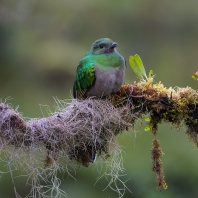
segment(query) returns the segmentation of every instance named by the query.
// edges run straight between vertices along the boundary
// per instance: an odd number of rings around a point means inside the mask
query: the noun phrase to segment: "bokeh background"
[[[71,94],[76,68],[80,60],[90,48],[92,43],[97,39],[103,37],[109,37],[119,44],[118,51],[128,60],[129,55],[139,54],[142,59],[147,71],[152,69],[156,75],[155,81],[161,81],[166,87],[175,86],[183,87],[190,86],[196,90],[198,83],[191,79],[192,74],[198,70],[198,1],[168,0],[164,1],[156,0],[147,1],[143,0],[127,0],[123,1],[107,0],[94,1],[86,0],[1,0],[0,5],[0,97],[2,101],[6,100],[14,106],[19,106],[19,110],[26,117],[42,117],[47,115],[45,105],[49,105],[51,110],[54,110],[54,97],[61,99],[71,99]],[[118,137],[120,143],[123,147],[124,166],[126,170],[125,180],[131,178],[126,184],[133,194],[126,192],[123,198],[134,197],[148,198],[161,197],[176,197],[181,198],[198,196],[198,173],[197,169],[198,163],[198,152],[188,140],[184,129],[177,131],[168,124],[161,124],[158,137],[161,141],[161,145],[164,152],[163,160],[164,168],[168,189],[158,191],[156,187],[155,176],[151,169],[152,163],[150,157],[151,142],[154,136],[149,132],[144,132],[144,123],[136,125],[136,133],[129,131]],[[116,193],[109,189],[102,191],[108,185],[107,181],[103,178],[94,186],[98,174],[94,164],[87,168],[79,167],[76,171],[76,180],[66,175],[60,175],[62,182],[61,189],[67,192],[68,198],[107,197],[117,197]],[[1,197],[8,198],[15,196],[9,173],[1,178],[0,189]],[[18,193],[23,197],[28,194],[30,187],[24,184],[24,178],[20,176],[17,180]],[[126,73],[125,82],[132,83],[137,80],[129,66]]]

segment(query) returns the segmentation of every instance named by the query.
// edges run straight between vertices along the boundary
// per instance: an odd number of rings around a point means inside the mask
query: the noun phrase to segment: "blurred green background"
[[[147,1],[143,0],[127,0],[123,1],[105,0],[95,1],[85,0],[1,0],[0,5],[0,97],[3,101],[7,98],[13,98],[7,101],[18,107],[25,117],[42,117],[47,115],[45,105],[49,105],[53,112],[54,97],[61,99],[70,99],[74,76],[79,61],[90,48],[92,43],[97,39],[103,37],[109,37],[119,44],[118,51],[128,60],[129,55],[139,54],[143,61],[147,71],[152,69],[156,75],[155,81],[161,81],[166,87],[175,86],[183,87],[190,86],[196,90],[197,82],[191,79],[192,74],[198,70],[198,1],[156,0]],[[196,168],[198,164],[198,152],[188,140],[184,129],[177,131],[168,124],[161,124],[158,137],[161,141],[161,146],[165,154],[162,159],[164,164],[164,168],[168,189],[158,191],[156,188],[155,175],[151,170],[152,163],[150,157],[151,142],[153,138],[151,132],[144,132],[144,125],[137,123],[136,132],[130,131],[118,137],[124,151],[124,165],[127,174],[124,178],[129,180],[126,184],[133,194],[126,192],[123,198],[134,197],[148,198],[161,197],[176,197],[180,198],[187,197],[198,197],[198,172]],[[116,193],[109,189],[102,191],[108,185],[107,181],[103,178],[94,186],[98,174],[94,164],[87,168],[78,167],[75,180],[66,175],[59,175],[62,181],[61,187],[67,193],[68,198],[107,197],[117,197]],[[1,178],[0,189],[1,198],[14,197],[14,192],[9,173]],[[25,183],[25,179],[19,177],[17,187],[19,194],[24,197],[30,189]],[[126,73],[125,82],[132,83],[137,79],[128,66]]]

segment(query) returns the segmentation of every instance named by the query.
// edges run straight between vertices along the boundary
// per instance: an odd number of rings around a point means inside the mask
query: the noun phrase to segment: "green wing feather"
[[[85,58],[81,60],[77,68],[76,75],[73,88],[73,94],[74,98],[83,98],[85,96],[87,89],[91,87],[93,85],[95,78],[95,73],[94,75],[95,70],[94,69],[94,65],[93,60],[92,62],[89,58]]]

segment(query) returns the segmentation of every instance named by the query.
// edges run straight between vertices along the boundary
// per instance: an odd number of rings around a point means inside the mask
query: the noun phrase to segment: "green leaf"
[[[194,80],[198,80],[198,71],[195,73],[194,74],[192,77]]]
[[[144,131],[147,131],[152,130],[153,126],[154,125],[150,125],[146,127],[145,127]]]
[[[147,79],[147,77],[145,69],[142,61],[140,57],[138,57],[140,56],[136,54],[135,56],[130,56],[129,59],[129,63],[132,69],[138,78],[139,77],[141,79],[145,79],[143,78]]]
[[[148,76],[148,78],[153,78],[153,70],[150,70]]]
[[[152,119],[149,117],[148,117],[144,119],[146,120],[144,121],[148,122]]]

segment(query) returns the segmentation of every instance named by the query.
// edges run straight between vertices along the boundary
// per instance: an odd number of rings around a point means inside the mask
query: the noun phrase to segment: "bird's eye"
[[[99,47],[102,49],[104,47],[103,43],[102,45],[101,43]]]

